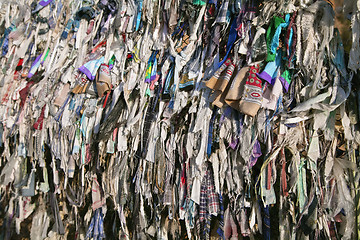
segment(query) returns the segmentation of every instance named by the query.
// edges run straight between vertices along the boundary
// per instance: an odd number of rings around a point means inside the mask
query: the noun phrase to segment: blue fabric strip
[[[285,23],[281,23],[277,28],[275,32],[274,36],[271,43],[271,52],[274,54],[276,51],[279,45],[279,40],[282,28],[288,27],[290,19],[290,14],[286,14],[285,19]]]
[[[230,31],[227,44],[227,52],[225,56],[221,62],[219,63],[218,68],[226,61],[234,43],[235,43],[237,36],[237,32],[236,27],[237,29],[237,23],[236,19],[233,19],[233,22],[232,22]],[[217,70],[216,68],[215,70]]]

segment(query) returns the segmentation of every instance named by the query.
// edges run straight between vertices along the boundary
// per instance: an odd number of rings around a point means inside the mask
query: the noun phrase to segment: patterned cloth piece
[[[219,202],[219,198],[217,193],[215,192],[215,188],[213,179],[213,175],[210,168],[207,177],[207,189],[208,207],[208,211],[211,215],[215,215],[216,216],[219,211],[220,206]]]
[[[86,239],[90,239],[99,240],[104,239],[106,238],[104,230],[104,221],[103,217],[102,210],[103,209],[99,208],[95,210],[95,213],[92,219],[91,220],[89,227],[86,234]]]
[[[225,84],[221,84],[224,82],[222,79],[229,81],[231,75],[234,68],[230,69],[229,65],[233,65],[231,59],[227,59],[214,74],[209,80],[205,83],[207,87],[208,87],[215,90],[219,90],[223,91],[226,86],[227,85],[223,86]],[[230,73],[230,77],[229,75]],[[221,80],[220,78],[221,76]]]
[[[249,102],[256,103],[260,105],[261,105],[262,99],[262,81],[257,77],[256,73],[260,72],[259,71],[259,66],[257,65],[255,66],[251,66],[249,76],[246,82],[245,86],[245,90],[243,96],[243,100]]]
[[[217,23],[228,23],[228,14],[229,0],[227,0],[221,5],[221,9],[220,7],[217,17],[215,21]]]
[[[206,167],[206,171],[201,185],[200,195],[199,218],[201,232],[206,240],[210,238],[210,233],[211,217],[212,215],[216,216],[219,212],[220,207],[219,198],[218,194],[215,191],[212,169],[207,163]]]
[[[222,196],[223,195],[219,194],[219,226],[217,230],[217,232],[221,238],[222,239],[224,240],[225,239],[224,232],[224,208],[223,203]]]

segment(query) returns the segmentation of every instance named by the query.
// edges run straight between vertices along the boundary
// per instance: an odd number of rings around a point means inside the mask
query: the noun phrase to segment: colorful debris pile
[[[344,0],[342,7],[335,8],[329,1],[295,0],[80,0],[0,1],[0,229],[0,239],[282,239],[360,239],[359,163],[360,125],[359,121],[360,85],[357,71],[360,67],[360,1]],[[352,40],[350,52],[345,52],[339,31],[335,26],[335,11],[340,12],[351,22]]]

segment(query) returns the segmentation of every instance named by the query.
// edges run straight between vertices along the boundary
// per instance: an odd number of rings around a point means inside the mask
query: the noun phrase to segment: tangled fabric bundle
[[[360,2],[344,1],[343,12],[351,21],[353,43],[349,55],[345,54],[339,31],[334,26],[335,15],[332,5],[325,1],[293,0],[235,0],[152,1],[146,0],[43,0],[31,2],[20,0],[0,3],[0,45],[1,49],[0,94],[0,208],[1,224],[0,239],[30,238],[35,239],[303,239],[358,239],[360,235],[360,219],[358,161],[360,139],[359,114],[360,95],[356,72],[359,68]]]

